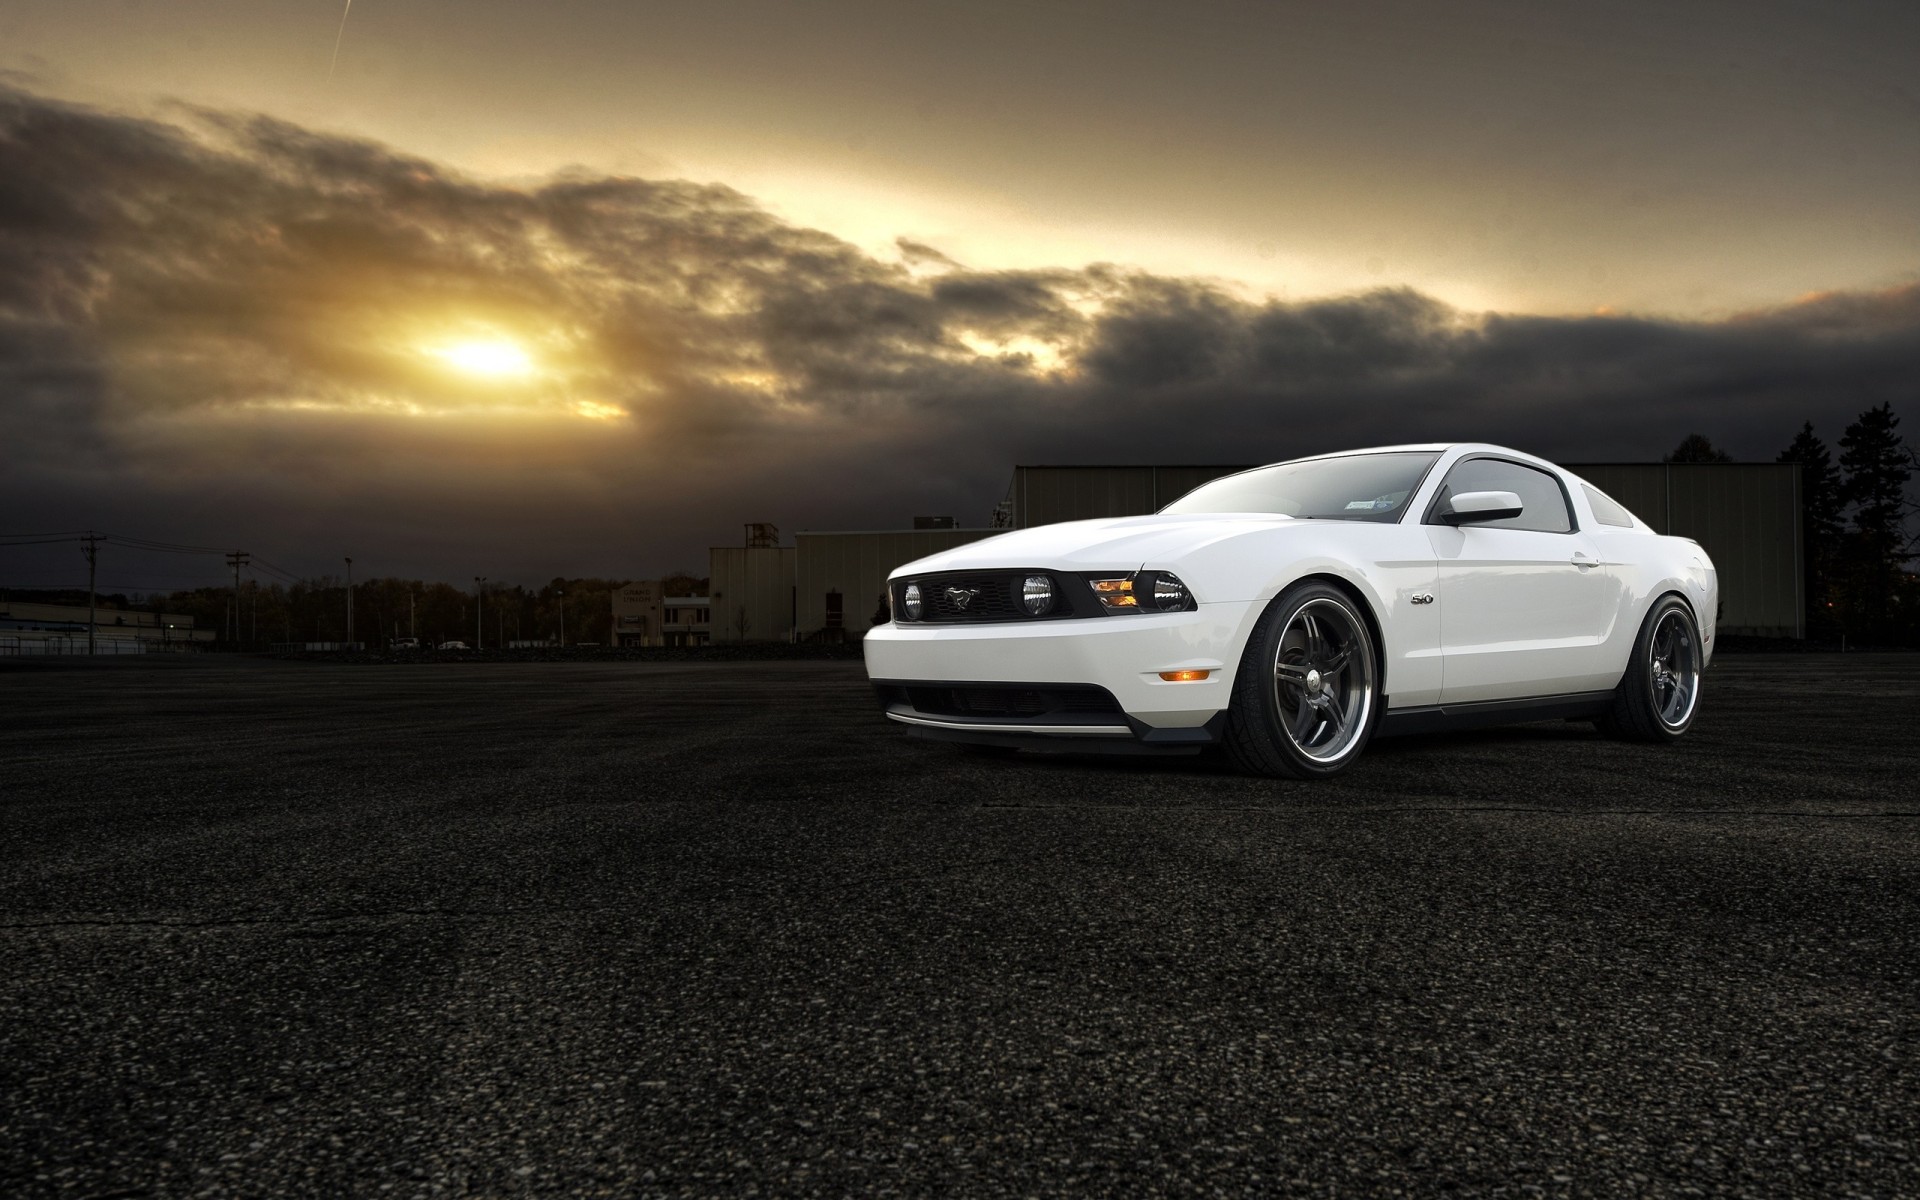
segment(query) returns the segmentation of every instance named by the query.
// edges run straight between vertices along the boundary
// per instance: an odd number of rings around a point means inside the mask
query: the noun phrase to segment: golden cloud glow
[[[573,410],[576,416],[591,420],[608,421],[620,419],[630,415],[627,409],[615,405],[585,400],[575,401]]]
[[[534,360],[515,342],[502,336],[458,341],[429,348],[428,352],[461,372],[487,378],[521,378],[531,375],[535,368]]]
[[[1015,366],[1023,359],[1034,368],[1044,372],[1057,372],[1065,365],[1065,357],[1058,346],[1034,337],[1018,336],[997,338],[971,331],[958,331],[956,338],[978,357],[998,359]]]

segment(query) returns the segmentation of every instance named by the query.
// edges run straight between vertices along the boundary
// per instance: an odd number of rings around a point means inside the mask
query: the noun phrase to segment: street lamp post
[[[349,651],[353,648],[354,636],[354,614],[352,568],[352,557],[346,557],[347,589],[347,602],[346,606],[347,626],[347,647]]]
[[[564,618],[565,614],[564,603],[564,588],[556,589],[559,597],[559,641],[561,649],[565,647],[565,637]]]
[[[483,649],[483,625],[484,585],[485,577],[476,576],[474,581],[476,585],[476,631],[475,650]]]

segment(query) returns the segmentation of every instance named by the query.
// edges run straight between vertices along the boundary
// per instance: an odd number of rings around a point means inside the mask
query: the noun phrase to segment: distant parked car
[[[418,637],[398,637],[390,640],[390,650],[420,650],[422,643]]]
[[[442,651],[463,651],[471,649],[469,645],[463,641],[455,640],[449,640],[439,644],[437,648]]]
[[[1591,719],[1612,736],[1659,743],[1684,735],[1693,720],[1712,646],[1718,598],[1717,573],[1703,548],[1687,538],[1660,535],[1577,475],[1524,453],[1478,444],[1401,446],[1301,459],[1212,480],[1153,515],[1038,526],[961,546],[900,567],[889,580],[892,620],[866,634],[864,658],[887,715],[921,735],[999,747],[1190,751],[1221,742],[1243,769],[1306,779],[1333,774],[1352,762],[1373,735],[1551,718]]]

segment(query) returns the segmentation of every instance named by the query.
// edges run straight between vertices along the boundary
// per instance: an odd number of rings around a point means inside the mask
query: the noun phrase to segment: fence
[[[56,634],[47,636],[0,636],[0,656],[14,657],[25,656],[87,656],[90,652],[86,635]],[[128,638],[96,638],[92,653],[98,655],[140,654],[148,651],[148,645],[140,640]]]

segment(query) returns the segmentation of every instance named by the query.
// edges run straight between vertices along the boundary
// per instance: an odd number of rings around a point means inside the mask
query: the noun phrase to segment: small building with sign
[[[630,583],[612,592],[612,645],[619,647],[666,647],[707,645],[711,635],[711,605],[707,596],[664,596],[661,581],[646,580]]]

